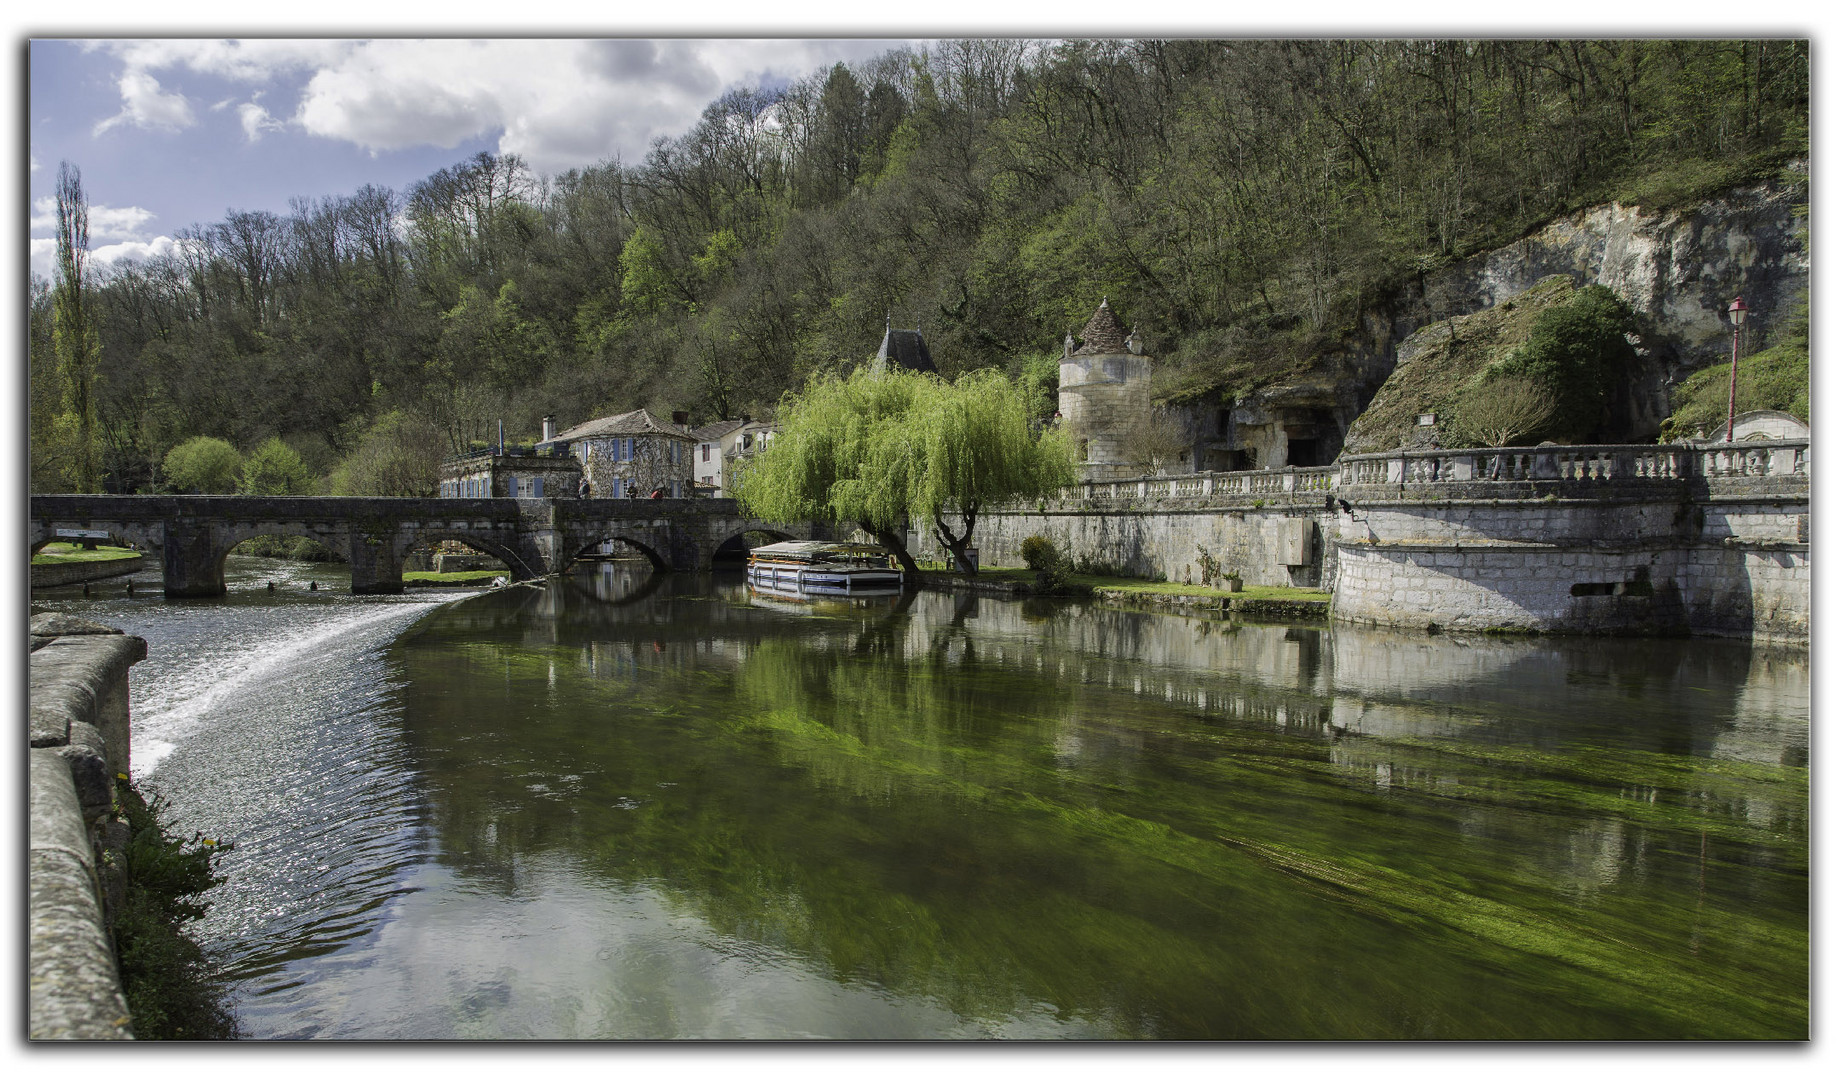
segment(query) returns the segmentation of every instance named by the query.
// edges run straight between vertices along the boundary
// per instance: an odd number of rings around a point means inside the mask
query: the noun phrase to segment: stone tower
[[[1107,300],[1103,300],[1080,333],[1081,344],[1075,349],[1072,336],[1065,340],[1060,366],[1059,411],[1081,453],[1082,479],[1105,480],[1138,475],[1142,469],[1127,460],[1123,443],[1132,425],[1146,422],[1150,411],[1150,364],[1135,333],[1128,336]]]

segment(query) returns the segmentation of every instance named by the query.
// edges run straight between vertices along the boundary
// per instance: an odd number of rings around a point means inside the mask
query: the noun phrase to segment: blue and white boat
[[[747,575],[750,582],[784,588],[790,586],[809,591],[849,591],[869,587],[885,588],[904,585],[904,573],[887,550],[877,545],[820,541],[790,541],[761,546],[749,552]]]

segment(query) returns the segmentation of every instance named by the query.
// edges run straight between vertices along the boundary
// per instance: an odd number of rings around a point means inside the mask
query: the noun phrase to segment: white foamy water
[[[196,638],[174,656],[148,659],[158,667],[134,686],[133,770],[136,780],[152,774],[177,746],[216,719],[244,711],[250,698],[273,686],[303,664],[322,670],[342,658],[383,646],[412,622],[444,601],[293,608],[253,637]]]

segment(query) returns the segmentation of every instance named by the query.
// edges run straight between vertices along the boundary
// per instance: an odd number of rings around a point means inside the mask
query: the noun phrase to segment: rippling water
[[[239,978],[239,1015],[251,1035],[274,1038],[1795,1038],[1807,1034],[1808,654],[1708,641],[1507,640],[1260,626],[1043,601],[1010,602],[935,594],[798,605],[752,597],[739,583],[601,569],[538,588],[386,599],[300,591],[312,568],[239,563],[225,601],[90,600],[84,611],[149,638],[151,658],[134,670],[137,769],[188,824],[236,843],[203,932]]]

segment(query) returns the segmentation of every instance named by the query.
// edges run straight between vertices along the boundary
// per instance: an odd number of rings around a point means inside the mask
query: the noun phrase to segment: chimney
[[[542,418],[542,442],[549,442],[555,438],[554,426],[555,415],[547,415]]]
[[[680,410],[672,412],[672,422],[683,430],[688,431],[689,425],[689,412]]]

